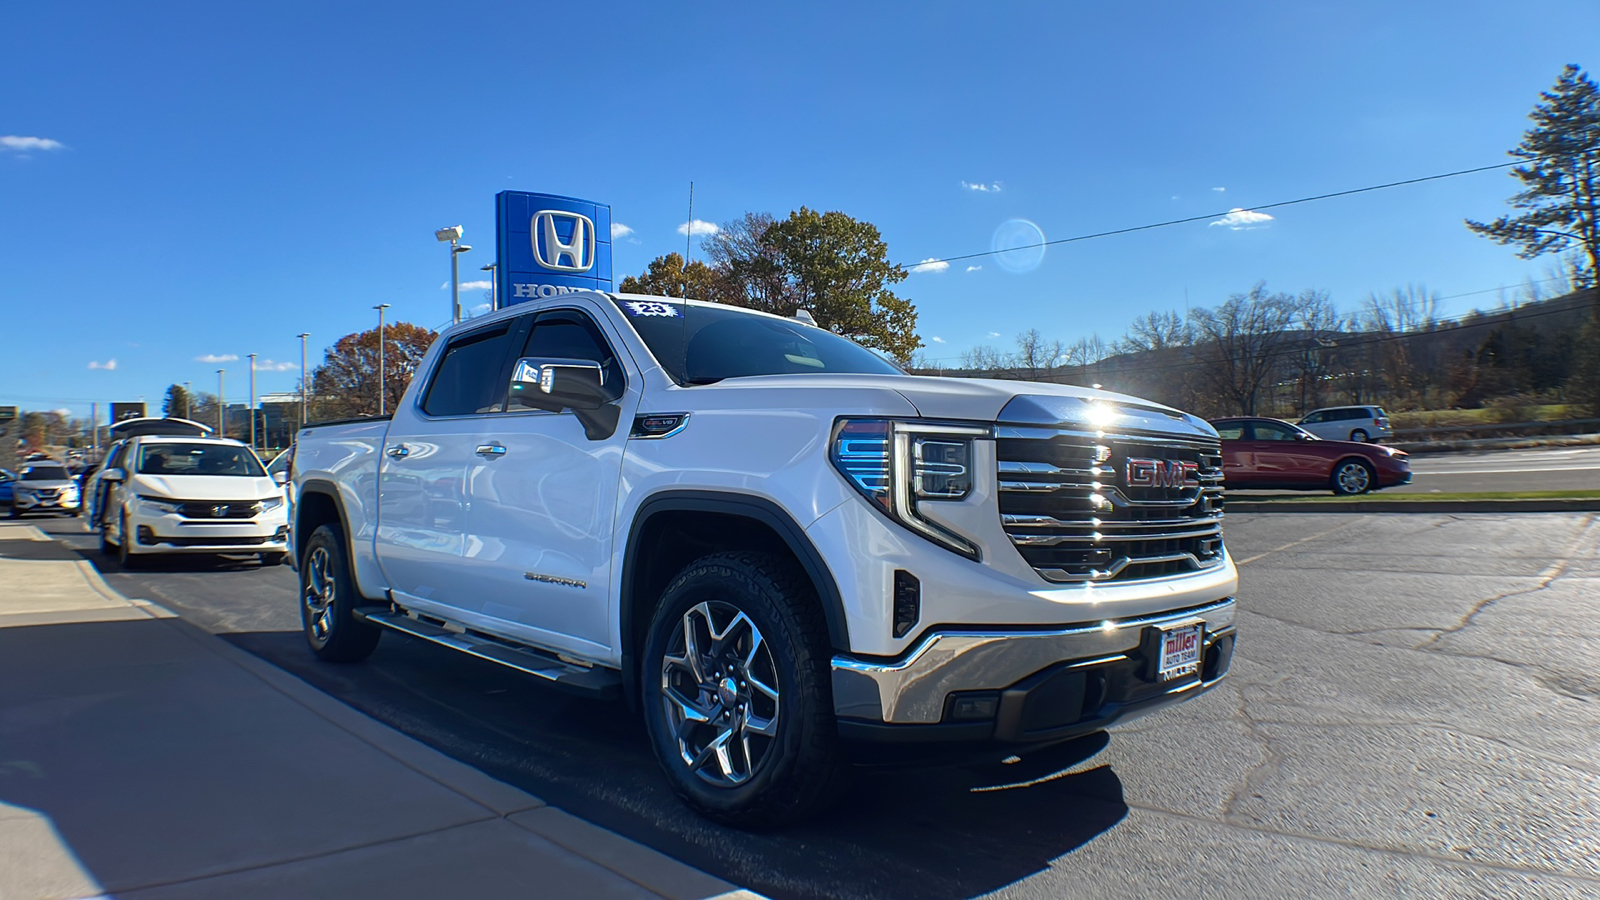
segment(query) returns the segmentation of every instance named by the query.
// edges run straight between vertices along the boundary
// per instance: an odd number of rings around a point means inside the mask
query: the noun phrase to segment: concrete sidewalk
[[[113,896],[121,898],[252,897],[423,898],[442,897],[753,897],[757,896],[555,808],[437,752],[345,706],[297,679],[152,605],[123,598],[102,581],[89,563],[29,525],[0,524],[0,900]]]

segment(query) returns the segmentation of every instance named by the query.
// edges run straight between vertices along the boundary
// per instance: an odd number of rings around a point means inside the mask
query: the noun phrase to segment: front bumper
[[[80,507],[80,497],[76,494],[68,495],[62,494],[52,498],[43,497],[30,493],[14,493],[11,503],[16,510],[24,512],[44,512],[51,511],[68,512],[76,510]]]
[[[131,550],[139,554],[162,553],[229,553],[286,552],[288,533],[287,518],[281,509],[264,513],[253,519],[239,519],[223,521],[191,520],[174,514],[152,515],[136,512],[128,517],[127,526],[133,537]]]
[[[842,737],[881,741],[990,741],[1019,744],[1067,740],[1196,696],[1220,681],[1230,669],[1235,635],[1236,604],[1230,599],[1199,607],[1134,618],[1045,630],[933,630],[902,658],[887,662],[836,655],[831,665],[834,702]],[[1204,622],[1204,646],[1199,673],[1162,684],[1154,676],[1152,636],[1163,628],[1191,621]]]

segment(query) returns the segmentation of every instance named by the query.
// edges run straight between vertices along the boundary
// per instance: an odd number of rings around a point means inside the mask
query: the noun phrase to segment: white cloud
[[[229,362],[238,360],[239,356],[235,354],[207,354],[195,357],[195,361],[205,363],[213,363]]]
[[[634,233],[634,229],[624,224],[613,222],[610,227],[611,233],[611,238],[614,240],[626,237]]]
[[[263,358],[258,358],[254,364],[257,371],[285,372],[295,370],[299,368],[299,363],[286,361],[279,362]]]
[[[52,139],[26,136],[5,135],[0,137],[0,150],[6,150],[21,153],[26,153],[38,151],[51,151],[63,149],[65,145]]]
[[[990,338],[998,338],[1001,336],[1000,333],[991,331],[986,334]]]
[[[960,183],[963,188],[975,192],[990,192],[997,193],[1002,191],[1002,183],[997,181],[988,183],[970,183],[963,180]]]
[[[492,307],[491,303],[482,303],[471,308],[470,315],[477,316],[485,314],[491,311]]]
[[[474,281],[462,282],[459,289],[463,291],[472,290],[490,290],[494,282],[487,280],[476,280]]]
[[[117,362],[114,357],[105,362],[89,361],[87,368],[93,370],[115,370],[117,366]]]
[[[1210,222],[1209,226],[1223,225],[1232,230],[1250,230],[1266,227],[1265,223],[1272,221],[1273,217],[1267,214],[1250,210],[1234,208],[1228,214],[1217,220]]]
[[[932,336],[930,340],[934,343],[942,344],[947,343],[945,339],[939,336]]]
[[[983,269],[982,264],[978,265],[970,265],[966,267],[965,271],[971,273],[969,272],[979,271]]]
[[[918,264],[911,267],[909,271],[913,273],[936,272],[942,272],[948,270],[950,266],[948,262],[934,258],[928,258]]]
[[[1210,190],[1221,193],[1226,191],[1226,187],[1214,187]]]
[[[450,282],[447,280],[441,284],[440,289],[443,290],[447,290],[450,286]]]
[[[72,412],[69,408],[58,408],[51,411],[63,418],[71,418]]]
[[[681,235],[713,235],[718,233],[719,229],[716,224],[696,219],[679,225],[676,231]]]

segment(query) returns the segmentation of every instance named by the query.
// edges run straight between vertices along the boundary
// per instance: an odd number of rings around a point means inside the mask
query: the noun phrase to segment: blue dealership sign
[[[570,197],[504,190],[497,195],[497,286],[499,307],[578,290],[612,291],[611,208],[607,205]]]

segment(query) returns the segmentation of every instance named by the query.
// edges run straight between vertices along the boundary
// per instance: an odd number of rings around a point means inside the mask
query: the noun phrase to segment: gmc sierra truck
[[[1227,675],[1234,647],[1236,570],[1222,542],[1223,475],[1217,434],[1203,419],[1128,396],[1053,384],[912,376],[859,345],[810,323],[721,305],[623,294],[572,292],[513,306],[450,328],[432,346],[391,417],[312,425],[300,431],[293,459],[292,560],[298,571],[305,639],[324,661],[363,660],[389,628],[505,665],[577,692],[624,698],[643,715],[654,751],[676,794],[707,817],[743,827],[779,825],[815,811],[831,798],[853,749],[877,744],[876,757],[913,754],[919,743],[1013,753],[1076,738],[1198,695]]]

